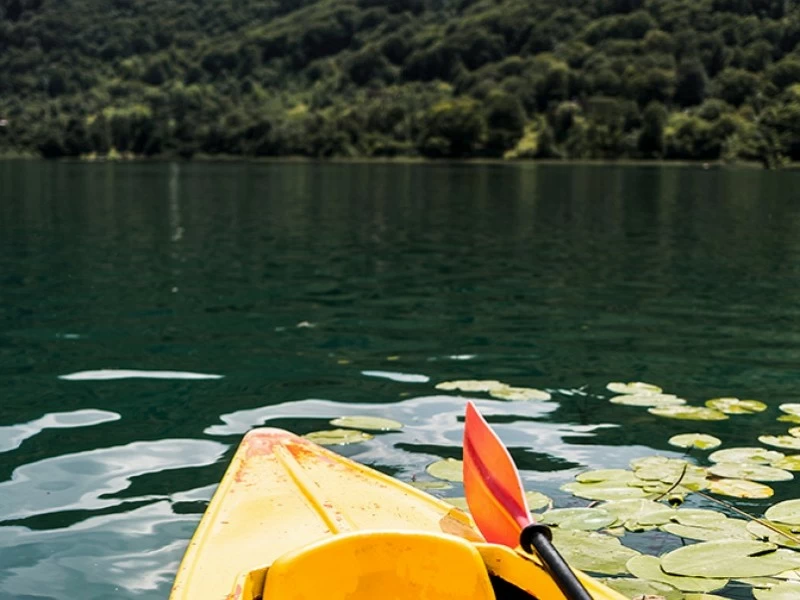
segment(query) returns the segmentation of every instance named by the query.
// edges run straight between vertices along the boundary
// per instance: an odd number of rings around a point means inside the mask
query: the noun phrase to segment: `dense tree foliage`
[[[98,155],[177,156],[209,155],[346,157],[385,156],[547,158],[621,158],[720,160],[758,160],[769,167],[800,159],[800,0],[236,0],[0,0],[0,153],[36,152],[46,157]]]

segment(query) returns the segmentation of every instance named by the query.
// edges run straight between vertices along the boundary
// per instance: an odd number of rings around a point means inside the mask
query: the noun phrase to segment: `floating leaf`
[[[780,417],[777,420],[781,422],[796,423],[800,423],[800,415],[787,414]]]
[[[700,526],[696,525],[686,525],[679,523],[670,523],[660,526],[662,530],[672,534],[683,538],[704,541],[727,539],[753,540],[753,537],[747,529],[747,521],[739,519],[735,519],[723,518],[723,519]]]
[[[545,391],[532,388],[506,386],[506,387],[489,390],[490,395],[495,398],[514,401],[551,400],[551,394]]]
[[[765,517],[770,520],[792,526],[800,526],[800,499],[793,499],[780,502],[767,509],[765,513]]]
[[[552,505],[552,501],[548,496],[536,491],[527,491],[525,494],[529,510],[533,511],[548,507]]]
[[[708,471],[713,475],[724,478],[734,478],[765,482],[778,481],[786,481],[795,478],[789,471],[767,466],[743,463],[722,462],[709,467]]]
[[[329,423],[333,426],[363,430],[385,431],[394,430],[398,430],[402,428],[403,424],[397,421],[385,418],[369,416],[347,416],[334,419]]]
[[[763,435],[758,438],[760,442],[770,446],[790,449],[795,450],[800,450],[800,437],[796,437],[791,435],[783,435],[777,436]]]
[[[709,483],[708,490],[713,493],[739,498],[756,499],[762,499],[770,497],[774,494],[773,489],[766,485],[742,479],[720,479]]]
[[[711,421],[728,419],[729,417],[723,413],[714,409],[703,407],[679,406],[665,406],[649,408],[648,412],[655,415],[670,418],[686,420],[704,420]]]
[[[785,457],[772,463],[771,466],[773,467],[790,471],[800,471],[800,453],[795,455],[785,456]]]
[[[617,538],[595,532],[588,532],[553,528],[553,542],[568,563],[578,569],[598,573],[613,575],[626,572],[626,562],[640,553],[622,545]]]
[[[419,489],[428,491],[429,490],[444,490],[451,489],[453,486],[448,483],[444,481],[413,481],[408,484]]]
[[[729,398],[717,398],[706,401],[705,405],[710,408],[718,410],[726,414],[751,414],[764,411],[768,408],[765,403],[755,400],[741,400],[737,398]]]
[[[662,570],[660,560],[653,556],[642,556],[631,558],[626,564],[628,571],[635,576],[642,579],[664,583],[683,591],[692,592],[709,592],[721,589],[726,586],[729,580],[721,578],[716,579],[669,575]]]
[[[617,382],[610,382],[606,387],[608,390],[618,394],[637,394],[648,393],[659,394],[663,392],[662,388],[652,384],[640,382],[631,382],[627,383]]]
[[[464,511],[468,512],[469,508],[465,497],[446,497],[448,498],[443,498],[443,500],[456,507]]]
[[[494,380],[458,380],[452,381],[442,382],[436,385],[436,389],[451,391],[456,390],[467,392],[490,392],[497,389],[508,388],[507,384]]]
[[[800,437],[800,427],[794,427],[789,429],[788,433],[793,436],[796,437]]]
[[[350,429],[337,429],[333,430],[325,430],[308,433],[304,437],[317,444],[324,445],[344,445],[362,442],[369,440],[373,438],[372,434]]]
[[[707,458],[711,461],[716,463],[727,462],[761,464],[769,464],[784,458],[784,454],[778,451],[774,451],[759,447],[740,447],[720,450],[713,453]]]
[[[643,394],[624,394],[610,398],[610,402],[616,404],[641,407],[649,407],[672,406],[684,405],[687,401],[674,395],[653,393]]]
[[[625,528],[631,531],[640,531],[650,529],[668,522],[676,510],[659,503],[645,499],[630,499],[608,502],[603,504],[599,507],[618,518],[618,520],[623,522]]]
[[[728,517],[722,513],[707,509],[683,508],[674,511],[673,521],[688,526],[709,527],[713,527],[715,523],[726,520]]]
[[[690,593],[685,595],[683,600],[727,600],[720,596],[714,594],[700,593]]]
[[[800,596],[800,582],[792,581],[786,581],[773,587],[766,589],[757,589],[753,590],[753,594],[756,600],[797,600]]]
[[[593,500],[604,500],[608,501],[635,498],[644,498],[648,494],[641,488],[619,484],[615,486],[604,483],[593,483],[587,484],[579,482],[572,482],[561,486],[560,489],[582,498]]]
[[[579,474],[574,478],[581,483],[603,483],[626,484],[636,480],[636,475],[631,471],[623,469],[603,469],[584,472]]]
[[[714,541],[702,542],[674,550],[661,557],[661,568],[669,574],[696,577],[728,578],[733,577],[751,577],[772,575],[800,566],[800,553],[778,548],[773,544],[764,542],[727,539]]]
[[[674,600],[684,600],[683,594],[678,590],[667,584],[639,579],[627,578],[599,579],[600,582],[615,590],[628,598],[635,598],[641,600],[655,599]]]
[[[721,445],[721,440],[711,435],[698,433],[688,433],[673,436],[668,441],[671,445],[682,448],[695,448],[703,450],[713,449]]]
[[[785,403],[778,406],[781,411],[794,416],[800,417],[800,403]]]
[[[562,508],[548,511],[541,516],[541,522],[545,524],[554,525],[566,529],[589,531],[595,531],[609,526],[613,524],[617,521],[617,517],[600,508]]]
[[[451,458],[447,458],[430,464],[426,467],[426,471],[432,476],[446,481],[459,482],[463,482],[463,461]]]
[[[766,541],[789,548],[800,549],[800,535],[793,532],[791,526],[769,521],[770,527],[768,527],[760,521],[750,521],[747,526],[748,531],[755,537],[762,541]]]
[[[669,459],[664,462],[639,463],[643,465],[634,469],[635,474],[646,487],[652,487],[654,491],[662,493],[674,485],[695,491],[705,489],[708,483],[706,478],[707,472],[705,468],[692,465],[685,461],[678,459]]]

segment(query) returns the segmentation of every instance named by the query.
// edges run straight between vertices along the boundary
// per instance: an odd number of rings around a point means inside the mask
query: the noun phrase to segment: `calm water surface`
[[[757,444],[758,433],[786,433],[776,405],[800,400],[800,173],[645,167],[574,166],[262,165],[164,164],[97,165],[0,162],[0,599],[165,599],[185,546],[244,431],[265,423],[304,433],[326,427],[330,417],[352,414],[384,415],[405,422],[405,430],[337,450],[403,479],[425,478],[424,467],[437,457],[459,457],[464,396],[435,390],[436,383],[455,378],[493,379],[552,391],[552,402],[502,402],[473,394],[520,464],[527,487],[552,494],[560,506],[584,504],[557,489],[586,468],[625,467],[631,458],[657,452],[675,454],[666,439],[679,432],[704,431],[721,436],[727,446]],[[639,409],[607,403],[606,382],[650,381],[697,404],[717,395],[761,399],[771,406],[766,413],[711,424],[661,419]],[[100,379],[88,372],[102,369],[176,371],[220,376],[212,379]],[[797,496],[797,484],[776,483],[776,498]],[[765,504],[740,501],[739,506],[757,513]],[[463,495],[458,486],[438,494]]]

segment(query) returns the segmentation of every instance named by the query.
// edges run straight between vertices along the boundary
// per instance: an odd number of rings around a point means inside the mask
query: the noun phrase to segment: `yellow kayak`
[[[538,559],[517,549],[486,543],[468,514],[418,489],[348,459],[289,432],[272,428],[253,429],[245,436],[199,524],[180,565],[170,596],[171,600],[391,600],[504,599],[567,600]],[[625,600],[624,596],[576,570],[578,577],[594,600]]]

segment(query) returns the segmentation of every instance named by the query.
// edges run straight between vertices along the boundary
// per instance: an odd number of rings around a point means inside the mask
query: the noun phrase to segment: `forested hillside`
[[[793,0],[0,0],[0,153],[37,152],[47,157],[105,154],[119,155],[384,156],[545,158],[634,158],[756,160],[772,167],[800,157],[800,2]]]

